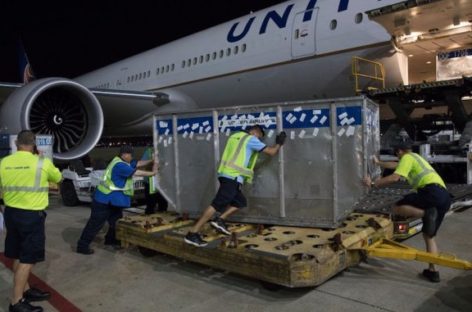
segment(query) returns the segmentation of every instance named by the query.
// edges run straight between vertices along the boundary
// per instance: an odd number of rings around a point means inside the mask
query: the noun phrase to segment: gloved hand
[[[286,134],[283,130],[282,132],[277,135],[275,140],[276,144],[278,144],[282,146],[284,143],[287,135]]]

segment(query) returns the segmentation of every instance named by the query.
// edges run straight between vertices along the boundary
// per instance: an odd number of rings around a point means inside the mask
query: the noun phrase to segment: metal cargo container
[[[273,145],[277,133],[283,130],[287,132],[287,140],[279,155],[272,158],[261,153],[256,167],[253,184],[244,185],[243,191],[248,200],[248,207],[233,215],[231,221],[313,227],[337,227],[352,210],[355,203],[366,192],[361,182],[363,176],[371,170],[369,156],[379,149],[379,120],[378,105],[363,97],[346,98],[247,106],[229,107],[188,112],[165,113],[154,117],[154,142],[160,162],[159,186],[177,212],[186,213],[195,218],[211,203],[218,187],[216,171],[229,134],[257,123],[264,127],[266,134],[264,141],[267,145]]]

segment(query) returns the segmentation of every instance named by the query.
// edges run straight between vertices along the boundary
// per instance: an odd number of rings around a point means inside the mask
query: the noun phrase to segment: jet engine
[[[53,135],[54,139],[53,153],[55,159],[66,160],[78,158],[88,153],[97,143],[101,136],[104,122],[102,109],[95,95],[82,85],[71,80],[63,78],[46,78],[31,82],[13,92],[7,99],[0,108],[0,126],[3,133],[15,134],[24,129],[30,129],[35,133]]]

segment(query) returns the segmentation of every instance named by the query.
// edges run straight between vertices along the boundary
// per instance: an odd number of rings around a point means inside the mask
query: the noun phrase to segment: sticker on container
[[[239,115],[235,114],[231,116],[231,119],[234,120],[238,119],[238,116]]]
[[[158,143],[161,143],[163,139],[162,135],[161,137],[160,135],[159,138]]]
[[[298,136],[300,137],[298,138],[303,138],[305,136],[306,132],[305,130],[301,130]]]
[[[191,133],[190,131],[189,139],[193,139],[194,134],[193,130]]]
[[[302,107],[300,106],[295,108],[294,109],[293,111],[295,112],[299,112],[302,111]]]
[[[231,129],[227,129],[226,132],[226,136],[229,136],[231,132]]]
[[[173,141],[171,136],[170,138],[169,136],[168,143],[170,145],[171,145]]]
[[[317,119],[318,121],[318,116],[315,115],[313,118],[312,117],[310,121],[313,125],[316,121]]]
[[[164,121],[160,121],[159,124],[160,127],[163,128],[167,128],[168,127],[168,123]]]
[[[167,147],[168,143],[167,140],[164,140],[163,145],[164,143],[164,147]]]
[[[190,126],[188,123],[184,125],[183,128],[185,130],[189,128]]]
[[[293,140],[295,139],[295,131],[291,131],[290,137],[292,141]]]
[[[315,115],[319,115],[323,113],[322,112],[321,110],[313,110],[313,114]]]
[[[353,126],[349,126],[346,132],[346,134],[348,137],[354,135],[355,131],[355,127]]]
[[[271,129],[268,133],[267,137],[270,138],[273,136],[274,132],[275,131]]]
[[[182,136],[183,138],[187,138],[188,134],[188,133],[189,132],[185,131]]]
[[[343,134],[347,131],[343,128],[342,128],[338,131],[337,135],[340,136],[345,135]]]
[[[255,119],[255,116],[251,114],[248,114],[247,118],[248,116],[248,119]]]
[[[177,127],[178,132],[179,131],[183,129],[183,126],[181,125]]]
[[[166,129],[165,133],[163,134],[168,135],[170,131],[170,130],[171,129]]]
[[[212,135],[211,133],[208,133],[206,137],[206,140],[209,141],[211,139]]]
[[[292,124],[296,121],[297,121],[297,117],[294,116],[290,119],[289,123]]]
[[[199,127],[199,134],[202,134],[203,132],[203,127]],[[223,132],[223,127],[222,130]]]
[[[286,117],[286,121],[290,122],[290,120],[295,116],[291,113],[289,113]]]
[[[326,116],[323,116],[320,121],[320,125],[321,123],[322,125],[326,122],[327,118]]]
[[[193,127],[190,129],[195,130],[199,127],[199,124],[198,123],[195,123],[191,126]]]
[[[207,121],[209,120],[205,121],[201,124],[204,126],[208,126],[209,125],[209,121]],[[225,115],[225,117],[226,117],[226,116]]]
[[[338,117],[339,120],[346,118],[348,116],[347,112],[343,112],[345,113],[340,114]]]
[[[304,113],[302,113],[300,119],[298,119],[302,122],[304,122],[305,118],[306,118],[306,114]]]
[[[341,124],[343,126],[347,124],[348,123],[348,119],[347,118],[343,118],[345,119],[342,119]]]
[[[317,136],[319,132],[319,128],[315,128],[313,131],[313,136],[316,137]]]
[[[354,117],[350,117],[352,118],[348,119],[347,124],[350,125],[355,122],[355,118]]]
[[[205,129],[206,134],[207,133],[211,130],[211,126],[207,126]]]

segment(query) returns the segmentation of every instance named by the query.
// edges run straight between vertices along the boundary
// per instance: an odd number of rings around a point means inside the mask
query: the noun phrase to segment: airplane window
[[[161,68],[161,73],[164,73],[165,69],[165,68],[163,65]]]
[[[197,62],[197,57],[194,57],[193,61],[193,65],[195,65]]]
[[[183,60],[181,66],[183,68],[185,68],[186,64],[186,62],[187,61]]]
[[[227,48],[226,55],[229,56],[231,55],[231,48]]]
[[[147,75],[148,79],[150,76],[150,70],[148,70]]]
[[[337,26],[337,20],[333,19],[334,20],[331,20],[330,24],[330,28],[331,30],[335,30]]]
[[[159,66],[156,70],[156,75],[159,75],[160,71],[160,70]]]
[[[168,64],[166,67],[166,72],[170,72],[169,71],[170,66]]]
[[[362,22],[363,18],[363,14],[361,13],[357,13],[355,17],[355,23],[358,24]]]
[[[241,48],[242,53],[244,53],[245,52],[247,47],[246,44],[243,44]]]
[[[187,62],[187,66],[190,66],[191,64],[191,59],[188,59]]]
[[[210,59],[210,54],[206,54],[205,60],[207,63]]]
[[[239,50],[239,48],[240,47],[236,46],[234,48],[234,54],[238,54]]]
[[[174,71],[175,68],[175,64],[172,64],[171,67],[171,71]]]
[[[200,64],[203,63],[204,57],[202,54],[199,59],[199,62]]]
[[[213,52],[212,57],[213,60],[215,60],[217,56],[217,52]]]
[[[224,55],[224,51],[222,50],[220,50],[219,56],[221,59]]]
[[[142,78],[142,73],[139,73],[138,79],[141,80]]]
[[[131,82],[130,81],[130,77],[128,75],[127,79],[127,83]]]

